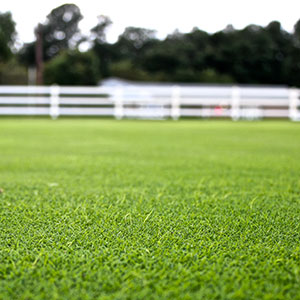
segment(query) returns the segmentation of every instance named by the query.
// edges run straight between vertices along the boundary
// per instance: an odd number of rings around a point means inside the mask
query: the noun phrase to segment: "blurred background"
[[[245,3],[234,6],[234,1],[229,1],[227,7],[222,4],[209,9],[210,14],[205,17],[207,4],[196,1],[187,1],[186,9],[180,12],[176,4],[167,1],[159,6],[156,2],[148,9],[149,3],[145,3],[145,8],[136,3],[137,7],[132,6],[134,0],[113,8],[113,12],[117,11],[120,17],[115,20],[110,16],[102,13],[100,4],[99,15],[94,5],[86,1],[81,4],[88,16],[88,23],[84,23],[86,28],[82,31],[80,25],[85,16],[78,4],[63,4],[51,9],[44,16],[41,10],[28,2],[26,10],[14,0],[1,7],[12,7],[7,9],[0,8],[0,85],[7,85],[98,85],[103,81],[110,84],[118,79],[142,82],[210,83],[227,84],[247,84],[282,85],[293,87],[300,87],[300,20],[295,19],[300,7],[297,1],[287,1],[279,5],[274,1],[264,1],[264,6]],[[144,18],[148,20],[149,28],[135,26]],[[217,30],[212,31],[231,19],[233,25],[227,25]],[[18,22],[29,25],[35,22],[29,29],[25,26],[18,26]],[[267,20],[273,16],[284,19]],[[107,4],[103,4],[104,12],[107,12]],[[247,7],[251,7],[247,19]],[[174,24],[174,30],[166,32]],[[127,19],[122,19],[121,15],[127,15]],[[289,28],[283,28],[281,21]],[[285,19],[281,16],[289,12]],[[18,16],[18,20],[14,18],[14,13]],[[92,11],[95,18],[90,18]],[[133,24],[128,23],[131,17]],[[23,18],[19,17],[22,10]],[[235,29],[235,23],[240,27]]]

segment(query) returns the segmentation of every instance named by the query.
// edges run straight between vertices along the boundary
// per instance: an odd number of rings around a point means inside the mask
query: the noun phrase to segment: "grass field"
[[[275,122],[187,121],[171,122],[92,120],[69,119],[53,121],[44,119],[1,119],[0,124],[0,187],[4,190],[0,195],[0,299],[300,299],[300,124],[281,121]]]

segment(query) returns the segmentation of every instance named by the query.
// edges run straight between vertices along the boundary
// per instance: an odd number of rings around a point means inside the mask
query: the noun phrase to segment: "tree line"
[[[101,16],[87,37],[80,32],[78,25],[83,17],[79,8],[73,4],[66,4],[52,10],[44,23],[38,24],[36,31],[37,40],[31,43],[27,43],[18,49],[14,48],[16,36],[15,24],[10,13],[0,13],[0,83],[19,83],[26,78],[26,68],[33,67],[40,64],[44,84],[79,85],[96,85],[101,79],[109,77],[118,77],[129,80],[161,82],[261,84],[279,84],[300,87],[300,20],[295,24],[293,33],[286,32],[276,20],[266,26],[250,25],[241,30],[236,30],[230,25],[218,32],[210,34],[197,28],[188,33],[183,33],[175,31],[162,40],[158,39],[154,30],[134,27],[127,27],[115,43],[108,43],[106,39],[106,30],[112,23],[109,17]],[[89,46],[87,51],[83,52],[79,50],[84,43]],[[37,52],[41,52],[39,62]]]

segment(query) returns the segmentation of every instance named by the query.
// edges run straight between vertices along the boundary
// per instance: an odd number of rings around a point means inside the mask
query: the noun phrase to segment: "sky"
[[[142,27],[157,30],[157,38],[163,38],[176,29],[182,32],[190,32],[194,26],[211,33],[224,29],[228,24],[232,24],[236,29],[241,29],[250,24],[255,24],[265,26],[270,22],[274,20],[280,21],[285,30],[292,32],[294,24],[300,19],[300,0],[196,0],[109,0],[103,1],[91,0],[80,0],[67,2],[58,0],[45,1],[39,0],[10,0],[6,1],[2,0],[0,7],[0,12],[11,11],[14,20],[17,24],[18,37],[20,42],[29,42],[34,40],[34,27],[40,22],[44,22],[47,16],[53,8],[66,3],[73,3],[79,6],[84,18],[79,25],[83,33],[88,34],[89,30],[97,24],[97,16],[101,15],[105,15],[110,17],[113,23],[106,35],[109,42],[114,42],[127,26]]]

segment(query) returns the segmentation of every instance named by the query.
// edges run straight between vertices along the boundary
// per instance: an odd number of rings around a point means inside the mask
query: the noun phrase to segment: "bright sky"
[[[83,33],[88,33],[90,28],[96,25],[98,15],[107,15],[112,19],[113,23],[108,33],[108,41],[112,42],[116,40],[118,35],[122,33],[125,27],[130,26],[142,27],[157,30],[159,39],[165,37],[168,33],[172,33],[176,28],[183,32],[189,32],[194,26],[209,32],[214,32],[225,28],[227,24],[232,24],[235,28],[240,29],[250,24],[266,25],[271,21],[276,20],[280,21],[284,29],[291,32],[295,23],[300,19],[300,0],[181,0],[108,0],[104,1],[82,0],[74,0],[66,3],[74,3],[80,8],[84,18],[80,23],[80,27]],[[34,39],[33,30],[37,23],[43,22],[52,9],[67,2],[56,0],[47,1],[39,0],[9,0],[7,1],[1,1],[0,12],[11,11],[14,19],[17,24],[17,29],[20,41],[25,42],[29,42]]]

